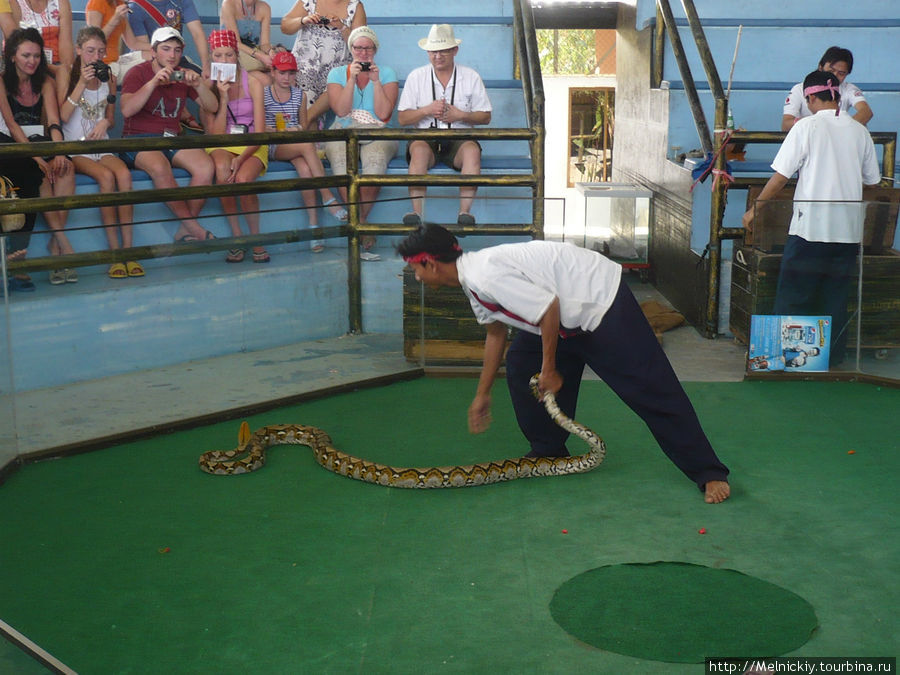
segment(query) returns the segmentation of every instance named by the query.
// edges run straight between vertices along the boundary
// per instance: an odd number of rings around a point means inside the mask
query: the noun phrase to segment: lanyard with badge
[[[448,86],[452,89],[451,97],[449,103],[452,107],[455,98],[457,71],[455,65],[454,67],[453,76]],[[431,90],[432,88],[432,100],[436,100],[436,94],[435,83],[436,75],[432,67]],[[431,128],[437,128],[437,118],[431,124]],[[451,128],[451,123],[447,121],[447,129]],[[446,88],[444,88],[444,97],[446,94]],[[444,98],[443,99],[446,104],[446,99]]]

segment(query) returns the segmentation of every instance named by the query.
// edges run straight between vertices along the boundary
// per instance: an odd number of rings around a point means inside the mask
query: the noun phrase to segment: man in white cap
[[[490,123],[492,107],[482,80],[476,70],[454,63],[461,40],[455,38],[452,26],[445,24],[434,24],[426,38],[419,40],[418,45],[428,53],[430,64],[413,70],[407,78],[398,105],[398,120],[400,125],[421,128],[439,128],[462,129]],[[418,140],[410,142],[406,153],[410,175],[424,175],[438,160],[467,176],[481,174],[481,146],[473,139],[454,139],[439,142]],[[475,225],[475,220],[470,211],[477,187],[472,186],[460,187],[460,206],[457,223],[463,225]],[[414,211],[403,216],[403,224],[420,225],[425,191],[423,186],[411,186],[409,190]]]
[[[196,72],[179,68],[185,42],[178,31],[166,25],[155,30],[151,39],[152,60],[130,68],[123,81],[121,110],[124,118],[123,137],[176,136],[180,130],[180,116],[188,99],[197,100],[204,112],[215,113],[218,108],[218,98],[204,79]],[[172,171],[172,166],[185,169],[191,176],[190,185],[211,185],[215,171],[213,161],[203,148],[177,149],[120,152],[121,157],[130,168],[143,170],[149,175],[157,189],[178,187]],[[193,241],[214,238],[196,219],[205,200],[196,199],[189,201],[173,201],[166,204],[181,221],[181,226],[175,234],[175,241]]]

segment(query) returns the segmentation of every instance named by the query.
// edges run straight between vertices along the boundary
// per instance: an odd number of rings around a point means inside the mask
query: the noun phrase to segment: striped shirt
[[[265,118],[267,127],[276,128],[275,119],[276,113],[281,113],[284,117],[286,126],[291,127],[300,127],[298,113],[302,100],[303,93],[301,89],[296,87],[291,87],[291,93],[290,100],[283,103],[275,99],[272,93],[272,86],[265,87],[264,94]]]

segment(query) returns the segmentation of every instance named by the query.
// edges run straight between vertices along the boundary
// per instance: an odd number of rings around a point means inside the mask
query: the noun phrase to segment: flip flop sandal
[[[64,270],[60,269],[51,271],[49,275],[49,283],[52,285],[58,285],[66,283],[66,276]]]
[[[270,257],[268,253],[264,250],[261,252],[253,252],[252,256],[254,263],[266,263],[270,262]]]
[[[185,234],[180,237],[176,237],[175,240],[176,243],[185,243],[198,241],[197,237],[190,234]]]
[[[347,210],[343,207],[339,207],[336,211],[332,211],[329,207],[337,202],[336,198],[332,197],[332,198],[324,202],[323,201],[323,206],[327,209],[332,216],[343,222],[348,220],[349,215]]]
[[[243,261],[245,257],[245,249],[230,249],[225,259],[229,263],[239,263]]]
[[[78,278],[77,270],[65,268],[64,271],[64,278],[67,283],[77,283],[79,279]]]
[[[132,261],[128,261],[125,265],[127,272],[128,277],[141,277],[145,275],[145,272],[142,266],[138,262]]]
[[[128,274],[125,264],[121,263],[114,263],[109,266],[108,270],[108,274],[109,278],[115,279],[119,279],[126,278]]]

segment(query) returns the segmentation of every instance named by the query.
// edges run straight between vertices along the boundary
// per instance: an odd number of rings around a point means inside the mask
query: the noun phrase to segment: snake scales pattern
[[[311,448],[318,463],[332,472],[358,480],[398,488],[442,488],[474,486],[531,477],[563,475],[586,472],[598,466],[605,457],[606,449],[604,441],[592,430],[566,416],[559,408],[552,394],[542,395],[537,390],[537,375],[530,380],[531,388],[538,400],[542,400],[549,415],[560,426],[588,443],[590,450],[582,455],[562,457],[526,457],[466,465],[416,468],[398,468],[358,458],[335,449],[329,434],[315,427],[291,424],[266,426],[257,430],[232,451],[207,451],[199,457],[199,466],[205,472],[217,475],[232,475],[253,472],[265,464],[267,448],[275,445],[290,444],[305,445]]]

